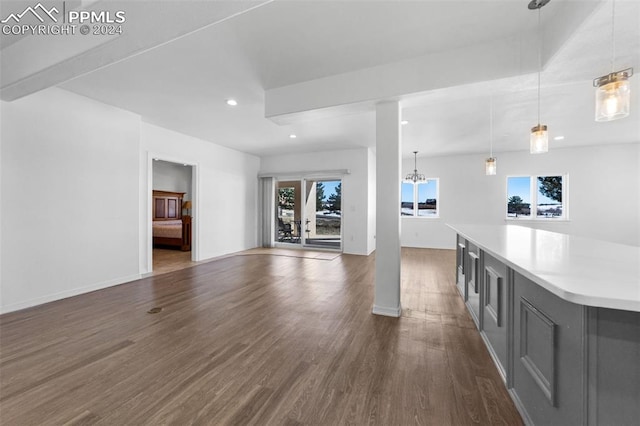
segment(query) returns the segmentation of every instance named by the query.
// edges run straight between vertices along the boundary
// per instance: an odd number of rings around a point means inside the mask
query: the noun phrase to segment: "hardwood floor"
[[[368,424],[413,425],[522,424],[519,416],[453,284],[455,251],[404,249],[403,254],[403,300],[406,307],[403,317],[396,319],[372,315],[374,257],[343,255],[332,260],[268,255],[233,256],[181,270],[0,316],[0,423],[8,425],[56,424],[79,425],[201,424],[222,425]],[[146,313],[154,307],[163,308],[157,314]]]
[[[191,260],[192,255],[191,251],[182,251],[173,249],[153,248],[152,258],[153,256],[153,274],[157,275],[182,269],[196,265],[198,263]]]

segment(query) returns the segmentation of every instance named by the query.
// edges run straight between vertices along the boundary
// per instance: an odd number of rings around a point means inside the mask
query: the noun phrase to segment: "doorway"
[[[277,181],[275,187],[276,220],[274,237],[276,246],[320,248],[335,250],[342,250],[342,179],[330,178],[325,179],[306,179]]]
[[[275,234],[276,242],[289,245],[293,244],[298,246],[302,244],[302,188],[301,181],[296,180],[290,181],[278,181],[275,188],[276,206],[277,210],[276,215],[276,228],[277,232]]]
[[[305,187],[307,196],[305,210],[306,215],[304,223],[305,245],[311,247],[337,249],[341,249],[342,245],[342,184],[341,180],[328,179],[326,180],[305,180]]]
[[[195,200],[194,193],[194,169],[192,165],[153,158],[151,176],[151,209],[149,217],[151,233],[151,251],[150,268],[154,275],[186,268],[195,264],[195,253],[192,248],[193,238],[192,217]]]

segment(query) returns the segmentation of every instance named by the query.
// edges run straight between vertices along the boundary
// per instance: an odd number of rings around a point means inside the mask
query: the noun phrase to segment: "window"
[[[415,191],[414,184],[410,182],[403,182],[401,188],[401,216],[415,216]]]
[[[507,177],[507,218],[510,219],[522,218],[527,219],[566,219],[566,176],[560,175],[555,175],[551,176],[525,176]]]
[[[512,218],[523,217],[530,218],[531,194],[531,178],[527,176],[528,177],[507,177],[507,217]]]
[[[401,216],[434,218],[439,216],[438,205],[438,179],[428,179],[427,181],[414,184],[413,182],[402,182],[401,191]]]

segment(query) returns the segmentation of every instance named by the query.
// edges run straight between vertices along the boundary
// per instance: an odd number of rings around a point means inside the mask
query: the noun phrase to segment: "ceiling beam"
[[[570,38],[580,26],[600,5],[602,1],[587,1],[581,2],[556,0],[552,14],[548,14],[540,35],[537,30],[519,34],[511,38],[466,47],[454,50],[444,51],[396,62],[267,90],[265,94],[265,116],[277,124],[284,125],[315,118],[334,116],[373,110],[380,100],[396,100],[408,96],[434,90],[508,78],[538,72],[538,44],[542,42],[542,59],[543,67]]]
[[[90,11],[123,11],[127,19],[121,24],[122,34],[106,35],[80,34],[78,24],[74,35],[29,35],[7,44],[0,52],[0,100],[11,101],[35,92],[64,82],[158,47],[169,42],[271,2],[271,0],[245,1],[184,1],[180,2],[122,1],[101,1],[82,4]],[[20,13],[22,10],[10,11],[3,7],[3,16],[9,12]]]

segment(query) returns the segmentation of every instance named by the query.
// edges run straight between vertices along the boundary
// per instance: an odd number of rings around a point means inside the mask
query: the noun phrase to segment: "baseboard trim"
[[[373,314],[391,317],[399,317],[401,316],[402,310],[401,305],[396,308],[381,307],[377,305],[374,305],[372,311]]]
[[[517,394],[514,389],[507,389],[510,396],[522,418],[525,425],[529,426],[533,426],[534,424],[529,415],[524,405]]]
[[[21,302],[16,303],[2,307],[0,307],[0,314],[4,314],[48,303],[75,296],[110,287],[141,279],[141,273],[128,276],[122,277],[97,283],[91,285],[58,292]]]

